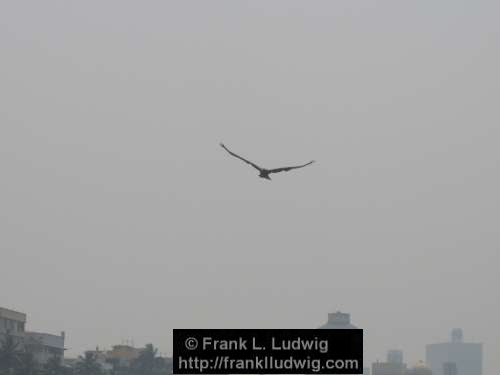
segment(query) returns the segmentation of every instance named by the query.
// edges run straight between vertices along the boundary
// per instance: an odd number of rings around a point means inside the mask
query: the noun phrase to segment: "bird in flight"
[[[264,178],[270,180],[269,174],[287,171],[294,169],[302,168],[313,163],[314,160],[302,165],[296,166],[285,167],[270,169],[263,168],[244,158],[236,154],[231,151],[222,143],[219,145],[226,150],[229,154],[245,162],[255,168],[259,171],[259,177]]]

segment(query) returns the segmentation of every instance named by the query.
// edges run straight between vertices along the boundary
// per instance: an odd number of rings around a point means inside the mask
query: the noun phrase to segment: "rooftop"
[[[359,328],[351,324],[350,319],[350,314],[344,313],[337,311],[338,312],[328,314],[328,319],[327,323],[319,327],[319,329],[357,329]]]
[[[22,322],[26,322],[26,314],[13,310],[1,307],[0,308],[0,318],[3,318]]]

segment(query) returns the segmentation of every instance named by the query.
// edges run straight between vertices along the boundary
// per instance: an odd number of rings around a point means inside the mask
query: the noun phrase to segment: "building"
[[[57,357],[62,362],[64,355],[64,349],[65,333],[63,332],[59,335],[55,335],[46,333],[34,332],[28,331],[24,333],[24,347],[34,355],[36,362],[42,365],[47,363],[52,357]]]
[[[112,350],[106,352],[106,357],[109,363],[113,363],[114,366],[120,368],[124,367],[128,367],[134,360],[138,358],[143,348],[136,348],[132,346],[128,345],[116,345],[112,347]]]
[[[380,362],[376,362],[372,364],[372,372],[371,370],[372,375],[406,375],[407,369],[406,364],[402,363]]]
[[[118,345],[112,346],[112,350],[101,350],[97,346],[95,350],[89,350],[85,351],[85,355],[91,354],[95,359],[101,370],[106,374],[111,372],[118,374],[127,373],[128,369],[132,364],[134,360],[138,358],[140,354],[144,349],[122,344],[123,345]],[[74,368],[81,359],[82,358],[78,358],[75,363],[71,364]]]
[[[85,354],[89,353],[93,355],[97,363],[104,374],[112,374],[117,375],[130,373],[130,367],[134,365],[134,361],[138,359],[145,349],[145,347],[141,348],[137,348],[127,344],[113,345],[111,350],[100,350],[98,346],[95,350],[86,351]],[[155,357],[155,367],[168,374],[172,374],[173,364],[173,359],[169,357],[165,357],[161,356]],[[81,359],[77,359],[70,362],[69,361],[65,362],[74,368]]]
[[[389,350],[387,354],[387,362],[390,363],[398,363],[402,364],[404,362],[403,359],[403,351],[399,350]]]
[[[25,329],[27,318],[26,314],[24,313],[0,307],[0,341],[8,332],[15,338],[22,349],[28,350],[33,353],[35,361],[40,364],[45,364],[51,357],[56,356],[62,361],[64,354],[64,345],[65,335],[63,331],[60,336],[44,333],[26,331]]]
[[[416,365],[409,369],[407,373],[409,375],[433,375],[433,373],[430,367],[426,365],[423,361],[419,361]]]
[[[92,355],[99,366],[103,374],[107,374],[114,370],[116,370],[115,369],[112,363],[108,360],[107,356],[107,352],[99,349],[97,346],[95,350],[89,350],[85,351],[84,356],[84,357],[88,355]],[[74,369],[81,360],[81,358],[79,358],[73,366]]]
[[[8,333],[15,337],[17,342],[21,342],[25,331],[26,318],[26,314],[12,310],[0,307],[0,343],[4,340],[5,335]]]
[[[387,354],[387,362],[377,362],[372,364],[372,375],[406,375],[407,371],[407,367],[403,360],[403,352],[400,350],[390,350]]]
[[[337,311],[338,312],[328,314],[328,319],[326,323],[318,328],[321,329],[357,329],[359,328],[351,324],[350,318],[350,314],[344,313]]]
[[[333,313],[329,313],[327,322],[319,327],[317,329],[360,329],[351,323],[350,314],[338,311]],[[365,368],[360,368],[360,374],[362,370],[365,373]],[[359,364],[362,365],[364,364]]]
[[[457,366],[455,362],[445,362],[447,363],[443,363],[443,371],[444,375],[458,375],[458,371]]]
[[[463,334],[461,329],[454,329],[451,334],[451,338],[450,342],[432,344],[426,345],[426,360],[434,375],[482,375],[482,343],[467,343],[463,341]]]
[[[406,375],[406,365],[401,363],[380,362],[376,362],[372,364],[372,368],[371,375]]]

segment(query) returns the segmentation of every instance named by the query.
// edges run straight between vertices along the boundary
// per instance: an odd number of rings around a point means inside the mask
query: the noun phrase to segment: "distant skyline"
[[[353,324],[365,330],[366,364],[385,357],[387,349],[402,348],[409,364],[425,358],[425,344],[446,341],[452,328],[462,327],[465,341],[484,343],[484,375],[495,375],[500,367],[498,324],[500,314],[499,275],[500,169],[499,128],[500,3],[493,1],[314,1],[137,1],[124,0],[72,2],[48,0],[0,3],[0,43],[3,47],[0,74],[0,208],[0,306],[28,313],[29,330],[67,334],[68,356],[99,346],[106,347],[132,337],[137,345],[153,342],[164,353],[172,353],[172,328],[313,328],[325,323],[328,313],[339,310],[350,313]],[[274,166],[317,160],[313,165],[295,172],[275,174],[271,183],[255,176],[256,171],[229,159],[218,144],[222,141],[259,165]]]
[[[311,328],[336,328],[335,324],[331,320],[330,315],[345,315],[349,317],[349,321],[340,323],[340,327],[362,328],[351,324],[350,321],[350,313],[344,311],[336,310],[328,314],[328,319],[318,327],[308,327]],[[405,351],[399,346],[398,349],[392,348],[386,350],[385,355],[387,357],[378,358],[374,361],[365,363],[365,367],[370,367],[371,363],[378,362],[378,361],[383,362],[388,361],[388,354],[397,352],[400,357],[402,354],[403,362],[406,363],[409,367],[425,360],[421,359],[414,362],[406,362],[406,358],[404,356]],[[128,338],[122,338],[120,342],[112,343],[108,346],[104,346],[97,344],[84,350],[92,350],[97,347],[101,350],[109,350],[116,345],[128,345],[134,347],[140,347],[150,343],[143,343],[140,345],[136,345],[133,336]],[[460,331],[460,340],[463,340],[463,332],[461,328],[453,328],[449,333],[448,339],[433,343],[427,343],[425,346],[432,344],[450,343],[456,340],[453,335]],[[173,354],[159,351],[159,355],[164,356],[170,356]],[[83,352],[79,353],[75,352],[71,357],[76,357],[82,354]],[[365,342],[370,339],[364,335],[364,340]],[[61,331],[60,334],[65,335],[65,331]],[[26,314],[25,312],[19,311],[18,312]],[[52,334],[56,334],[53,331]],[[464,342],[468,342],[466,339]]]

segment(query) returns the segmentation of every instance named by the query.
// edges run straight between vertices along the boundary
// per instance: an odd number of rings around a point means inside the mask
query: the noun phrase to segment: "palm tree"
[[[102,373],[100,365],[97,361],[97,357],[95,353],[91,351],[86,351],[84,357],[80,357],[80,361],[76,364],[76,373],[79,375],[101,375]]]

